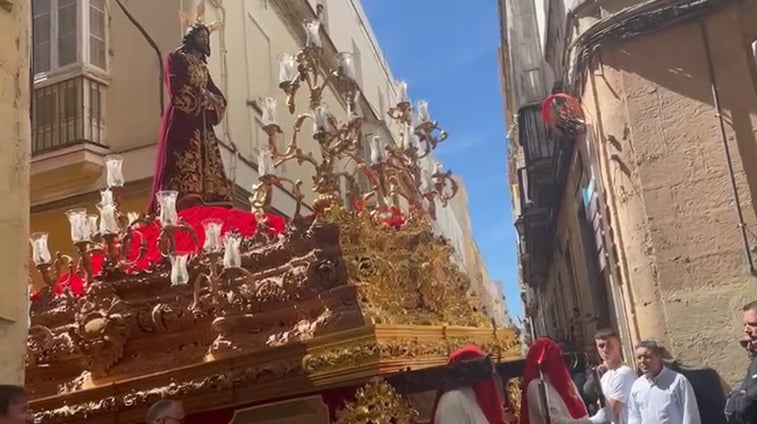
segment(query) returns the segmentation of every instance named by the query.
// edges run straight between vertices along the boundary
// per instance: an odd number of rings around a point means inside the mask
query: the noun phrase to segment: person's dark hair
[[[743,306],[742,311],[745,312],[752,310],[753,310],[757,311],[757,300],[750,302]]]
[[[10,406],[12,403],[25,400],[26,396],[25,390],[23,387],[14,385],[0,385],[0,417],[6,417],[8,414]]]
[[[204,31],[210,34],[208,27],[201,23],[195,23],[187,29],[182,39],[181,44],[177,50],[187,53],[191,49],[195,49],[194,42],[194,38],[200,31]],[[210,54],[210,44],[207,47],[207,55],[205,52],[201,52],[200,57],[203,62],[207,63],[207,58]]]
[[[595,333],[594,338],[596,340],[607,340],[614,339],[619,341],[620,339],[616,332],[614,330],[607,328],[603,329],[601,329]]]
[[[644,348],[648,350],[657,356],[663,357],[663,348],[658,345],[658,343],[652,340],[643,340],[636,343],[635,349]]]
[[[179,402],[174,400],[168,399],[164,399],[156,402],[150,407],[146,415],[146,421],[148,424],[160,418],[160,415],[176,403]]]

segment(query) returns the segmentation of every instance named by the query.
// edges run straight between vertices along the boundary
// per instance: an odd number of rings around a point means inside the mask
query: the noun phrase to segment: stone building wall
[[[712,64],[721,105],[724,126],[749,245],[753,257],[757,257],[757,107],[757,80],[749,46],[757,37],[757,28],[753,24],[757,11],[757,1],[737,3],[704,19],[710,54],[708,59],[700,22],[688,22],[602,50],[589,74],[582,99],[597,136],[598,168],[607,198],[623,282],[622,293],[633,338],[655,338],[668,345],[672,353],[688,363],[713,365],[731,384],[741,378],[747,359],[735,340],[740,326],[740,306],[757,297],[757,280],[749,271],[718,118],[714,105],[708,66]]]
[[[4,278],[0,288],[0,375],[2,383],[23,384],[27,325],[27,262],[29,218],[29,154],[30,138],[29,105],[28,5],[30,1],[16,0],[0,0],[0,27],[3,33],[0,39],[0,200],[0,232],[5,240],[0,249],[0,265]]]

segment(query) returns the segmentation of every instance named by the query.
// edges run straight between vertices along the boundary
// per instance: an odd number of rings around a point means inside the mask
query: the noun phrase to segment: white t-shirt
[[[472,389],[467,387],[459,389],[447,391],[441,396],[435,413],[434,422],[438,424],[489,424],[488,420],[479,406],[475,394]]]
[[[600,383],[603,394],[606,400],[613,399],[623,404],[619,415],[617,419],[611,422],[611,424],[627,424],[628,420],[628,407],[632,386],[638,377],[635,371],[626,365],[622,365],[619,367],[605,372],[600,379]]]

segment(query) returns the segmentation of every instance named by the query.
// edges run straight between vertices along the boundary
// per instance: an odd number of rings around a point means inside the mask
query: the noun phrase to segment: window
[[[522,80],[524,88],[524,96],[526,100],[531,101],[541,100],[543,91],[543,85],[541,71],[540,69],[529,69],[531,70],[526,70],[522,76]]]
[[[105,0],[90,0],[89,11],[89,63],[101,69],[106,69],[106,23]]]
[[[34,90],[33,99],[32,121],[33,135],[32,155],[36,155],[60,148],[81,143],[104,144],[104,134],[105,130],[103,109],[105,101],[105,90],[103,84],[84,77],[78,77]]]
[[[88,64],[100,69],[106,70],[107,28],[105,0],[33,0],[32,8],[33,24],[33,54],[35,75],[48,73],[77,64]]]
[[[362,86],[363,78],[361,52],[354,39],[352,41],[352,48],[354,65],[355,73],[355,79],[359,86]]]

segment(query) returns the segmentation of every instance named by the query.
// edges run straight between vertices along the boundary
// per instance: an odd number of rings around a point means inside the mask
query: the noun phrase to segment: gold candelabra
[[[108,156],[106,162],[108,188],[101,192],[101,200],[96,206],[100,214],[89,214],[86,208],[71,209],[65,213],[69,221],[72,241],[77,250],[78,258],[58,252],[53,257],[48,246],[48,233],[40,232],[31,235],[32,260],[49,291],[59,284],[63,287],[69,287],[73,277],[78,276],[86,286],[117,273],[152,271],[132,268],[145,257],[148,247],[144,232],[140,230],[159,222],[160,227],[155,246],[162,260],[159,265],[170,265],[169,278],[172,285],[189,284],[193,274],[195,301],[199,298],[202,282],[206,283],[214,294],[222,280],[241,273],[251,279],[251,274],[241,267],[240,237],[232,233],[222,236],[223,221],[209,219],[202,222],[204,233],[204,244],[199,252],[199,238],[193,227],[179,217],[176,207],[179,192],[169,190],[156,193],[156,200],[159,205],[159,214],[155,216],[130,212],[123,214],[119,209],[120,199],[123,192],[122,158],[118,156]],[[180,251],[177,245],[177,236],[182,233],[188,235],[194,246],[193,251]],[[98,279],[93,270],[93,258],[99,254],[102,259],[102,274]],[[260,225],[258,233],[264,235],[266,227]],[[135,255],[131,248],[138,248]]]
[[[147,221],[147,217],[134,213],[123,214],[118,207],[123,189],[122,165],[124,160],[119,156],[114,155],[106,158],[107,180],[108,187],[101,192],[101,201],[95,206],[100,214],[89,214],[86,208],[75,208],[65,212],[70,224],[72,244],[76,247],[78,259],[60,252],[56,252],[54,261],[48,247],[48,234],[43,232],[35,233],[29,237],[32,248],[32,259],[46,286],[53,287],[63,279],[63,268],[67,269],[68,283],[77,274],[85,283],[92,283],[94,276],[92,262],[93,256],[98,254],[102,256],[102,268],[104,273],[116,273],[123,272],[138,262],[148,250],[146,240],[134,231],[136,226]],[[134,245],[135,237],[139,237],[138,251],[132,260],[127,259],[131,256],[130,248]]]
[[[367,158],[359,153],[363,144],[363,119],[358,109],[360,88],[355,77],[354,58],[350,52],[337,53],[338,67],[324,71],[322,56],[324,51],[320,35],[320,20],[316,18],[303,21],[306,37],[304,48],[295,55],[284,55],[280,60],[280,86],[286,97],[286,104],[290,113],[295,114],[295,99],[303,83],[309,91],[308,110],[298,115],[293,125],[285,149],[279,149],[279,138],[284,134],[276,119],[277,101],[270,97],[264,100],[262,115],[263,127],[269,142],[260,149],[258,160],[259,182],[253,186],[250,201],[257,216],[263,217],[266,209],[271,206],[273,189],[277,185],[289,185],[297,201],[295,217],[299,215],[304,197],[301,189],[302,183],[276,174],[277,169],[286,162],[295,161],[300,165],[307,163],[313,166],[314,211],[321,213],[341,203],[343,193],[355,206],[364,207],[371,198],[375,201],[377,213],[385,213],[392,208],[405,209],[411,214],[424,215],[436,219],[435,202],[439,201],[443,206],[458,192],[458,185],[450,171],[443,171],[440,163],[426,159],[439,143],[447,139],[447,135],[429,115],[427,101],[418,101],[415,109],[407,97],[407,86],[403,81],[398,84],[398,103],[387,111],[388,115],[399,128],[401,143],[388,142],[375,135],[369,142],[370,153]],[[323,100],[323,92],[329,84],[333,86],[347,104],[347,120],[340,123]],[[320,152],[320,159],[312,153],[303,151],[298,138],[305,124],[311,120],[313,126],[313,136]],[[336,171],[336,163],[350,161],[355,164],[355,172]],[[357,173],[361,173],[368,182],[367,187],[359,185]],[[346,193],[341,190],[341,181],[346,181]]]

